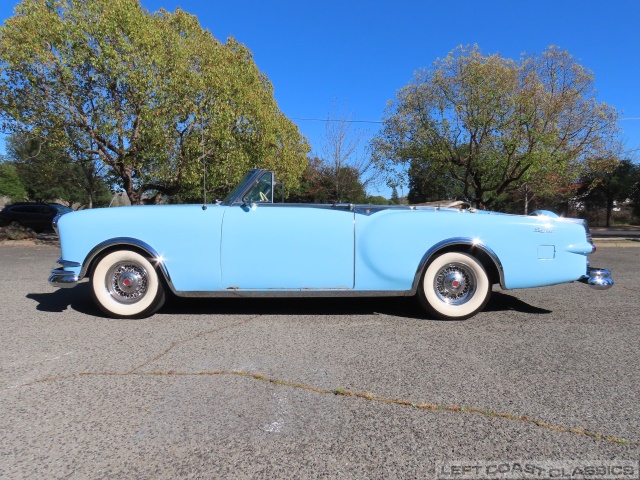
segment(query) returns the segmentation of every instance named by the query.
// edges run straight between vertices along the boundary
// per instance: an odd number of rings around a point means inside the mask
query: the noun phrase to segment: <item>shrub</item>
[[[32,229],[17,225],[10,225],[5,227],[0,227],[0,240],[19,240],[32,239],[36,237],[36,233]]]

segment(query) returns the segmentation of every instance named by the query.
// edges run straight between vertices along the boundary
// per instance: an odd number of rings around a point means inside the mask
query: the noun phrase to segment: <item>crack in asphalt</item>
[[[230,328],[246,324],[260,317],[262,315],[257,315],[246,320],[232,324],[200,332],[188,338],[172,342],[172,344],[161,353],[147,360],[141,364],[128,371],[127,374],[132,374],[143,367],[158,360],[167,354],[177,346],[190,342],[198,338]]]
[[[238,376],[276,385],[304,390],[323,395],[329,395],[358,398],[373,402],[377,402],[413,408],[422,410],[477,414],[493,418],[499,418],[527,423],[548,430],[561,433],[569,433],[611,443],[633,446],[640,446],[640,441],[632,441],[587,430],[552,424],[526,416],[501,412],[495,412],[479,408],[450,405],[423,403],[402,399],[382,397],[366,392],[359,392],[341,388],[335,389],[325,389],[299,383],[287,381],[257,373],[241,371],[209,370],[210,371],[183,372],[171,370],[165,371],[139,371],[144,367],[160,359],[176,347],[185,344],[203,336],[248,323],[262,316],[258,315],[246,320],[232,324],[204,331],[185,339],[175,341],[162,352],[137,366],[125,372],[80,372],[72,374],[41,378],[36,380],[19,385],[20,388],[37,384],[77,378],[88,376],[113,376],[117,377],[140,376],[172,376],[176,377],[193,376]]]

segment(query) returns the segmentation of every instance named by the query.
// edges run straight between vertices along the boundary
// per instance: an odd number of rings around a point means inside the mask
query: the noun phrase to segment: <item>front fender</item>
[[[164,258],[156,252],[154,248],[142,241],[134,238],[122,237],[118,237],[103,241],[91,250],[82,263],[82,266],[77,280],[81,280],[87,276],[95,259],[105,252],[111,250],[119,249],[119,247],[124,247],[141,251],[152,260],[152,264],[159,268],[165,279],[170,286],[172,285],[169,273],[164,262]]]

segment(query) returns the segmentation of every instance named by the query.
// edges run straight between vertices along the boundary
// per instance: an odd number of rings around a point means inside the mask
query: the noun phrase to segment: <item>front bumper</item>
[[[587,271],[587,275],[580,279],[581,282],[584,283],[597,290],[606,290],[610,288],[615,284],[611,276],[610,270],[597,268],[589,267]]]
[[[80,280],[78,273],[70,269],[77,269],[81,267],[80,263],[59,259],[58,262],[63,267],[52,270],[49,279],[49,284],[54,287],[69,288],[74,287]]]

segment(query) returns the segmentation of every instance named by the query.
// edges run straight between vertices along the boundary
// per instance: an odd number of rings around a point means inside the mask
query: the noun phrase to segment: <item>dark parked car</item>
[[[8,205],[0,212],[0,226],[15,224],[31,228],[37,231],[52,230],[52,221],[57,215],[67,213],[73,210],[60,204],[50,203],[21,202]]]

